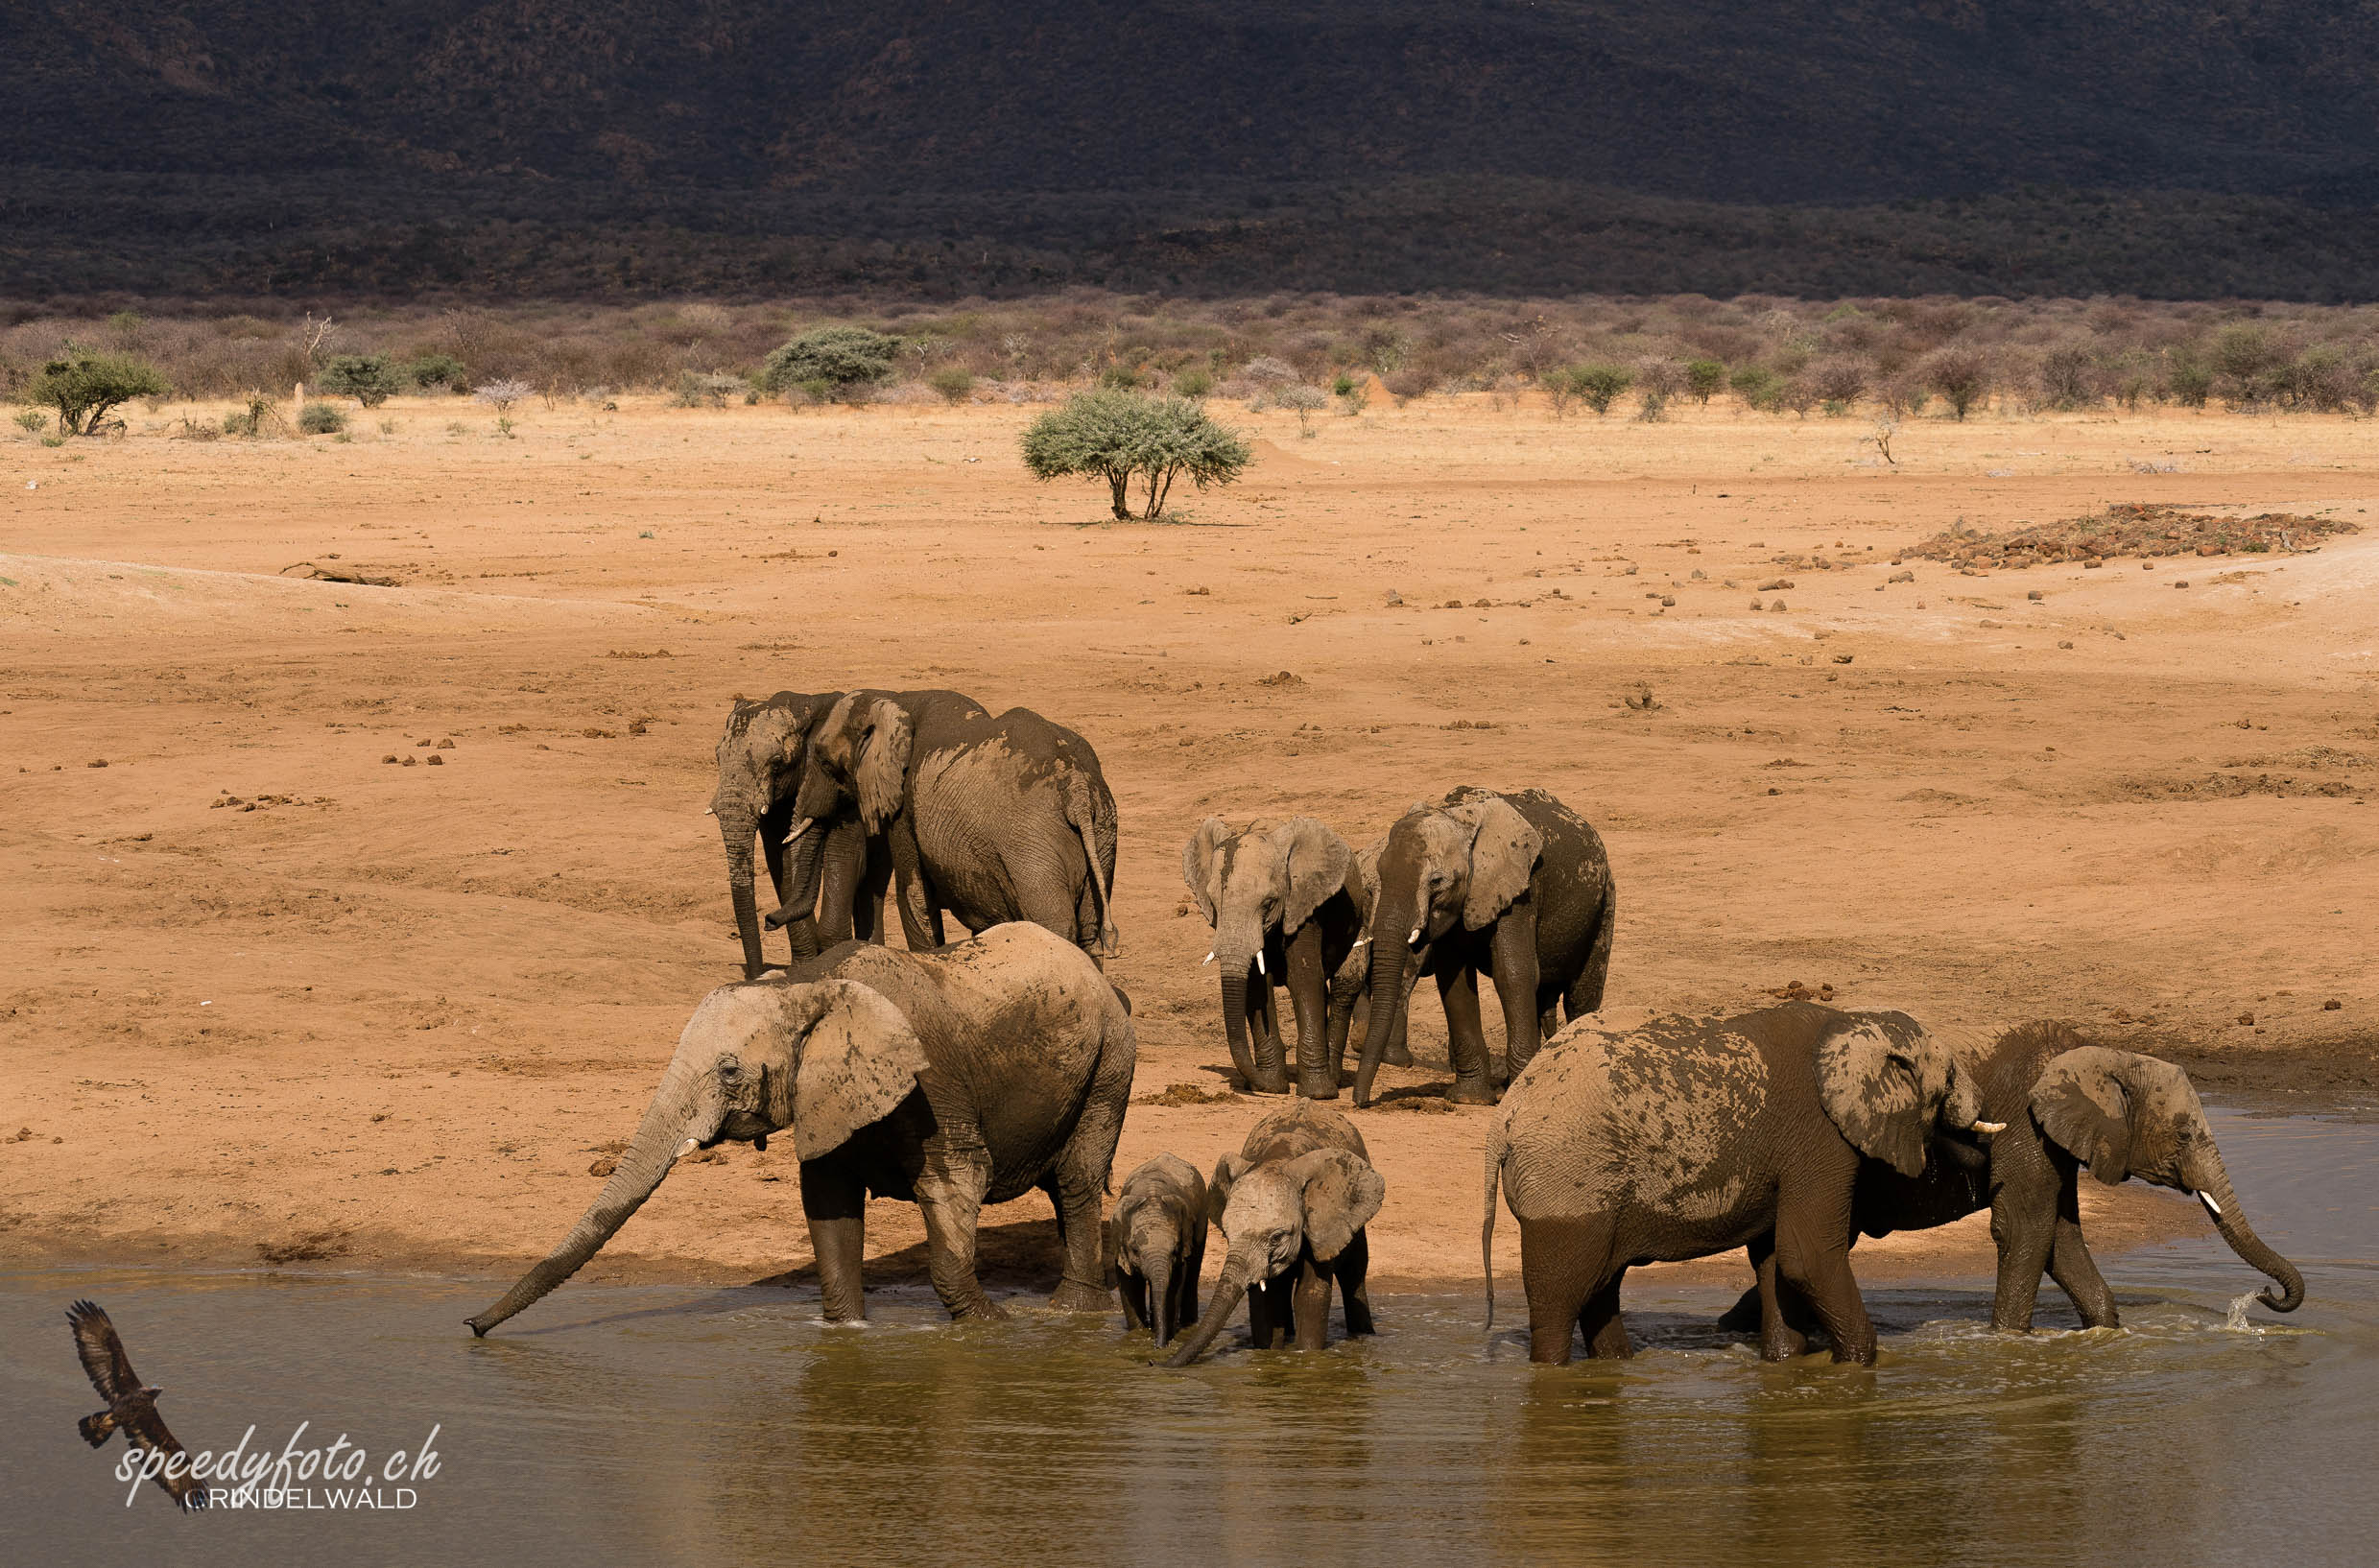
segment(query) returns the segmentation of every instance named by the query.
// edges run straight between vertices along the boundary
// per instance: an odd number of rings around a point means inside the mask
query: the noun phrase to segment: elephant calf
[[[1879,1159],[1911,1177],[1924,1170],[1929,1140],[1938,1134],[1986,1132],[1975,1086],[1951,1051],[1900,1012],[1848,1012],[1797,1003],[1721,1021],[1670,1017],[1617,1035],[1571,1025],[1518,1075],[1488,1128],[1482,1237],[1490,1326],[1493,1314],[1493,1234],[1499,1180],[1520,1227],[1533,1361],[1566,1364],[1580,1327],[1594,1357],[1625,1357],[1630,1349],[1619,1308],[1623,1274],[1635,1262],[1683,1260],[1750,1247],[1764,1302],[1773,1302],[1778,1275],[1809,1300],[1833,1340],[1835,1360],[1872,1363],[1876,1340],[1847,1263],[1853,1194],[1864,1164]]]
[[[1385,1181],[1370,1166],[1362,1135],[1343,1114],[1301,1099],[1264,1117],[1249,1133],[1240,1153],[1220,1160],[1208,1189],[1208,1210],[1226,1237],[1227,1254],[1208,1309],[1167,1365],[1183,1367],[1204,1352],[1245,1296],[1254,1348],[1273,1348],[1293,1331],[1296,1349],[1320,1349],[1324,1343],[1333,1283],[1344,1300],[1346,1332],[1349,1336],[1375,1332],[1366,1287],[1368,1253],[1365,1228],[1384,1202]]]
[[[1100,1311],[1107,1305],[1101,1208],[1134,1070],[1135,1041],[1127,1005],[1086,953],[1037,925],[1009,924],[932,953],[847,943],[779,977],[719,987],[698,1006],[631,1143],[597,1199],[552,1253],[469,1325],[479,1336],[542,1297],[580,1269],[654,1192],[678,1158],[729,1139],[756,1145],[790,1128],[800,1163],[800,1185],[828,1319],[863,1319],[864,1211],[868,1195],[916,1201],[922,1211],[933,1287],[953,1317],[1004,1317],[975,1278],[975,1238],[979,1209],[1040,1187],[1055,1201],[1066,1258],[1055,1307]]]
[[[2117,1305],[2089,1253],[2082,1231],[2077,1185],[2082,1164],[2102,1182],[2116,1184],[2130,1176],[2195,1194],[2234,1253],[2279,1284],[2279,1295],[2265,1291],[2260,1299],[2273,1311],[2292,1312],[2304,1298],[2301,1274],[2255,1235],[2236,1196],[2194,1087],[2181,1068],[2155,1057],[2096,1046],[2062,1022],[2035,1022],[2008,1031],[1964,1065],[1978,1084],[1984,1117],[2004,1125],[1980,1159],[1956,1139],[1938,1143],[1920,1171],[1912,1176],[1874,1162],[1862,1168],[1854,1198],[1854,1229],[1870,1236],[1942,1225],[1987,1207],[1999,1259],[1992,1322],[2003,1331],[2029,1331],[2043,1271],[2065,1292],[2086,1327],[2119,1327]],[[1739,1330],[1759,1326],[1763,1343],[1794,1354],[1805,1344],[1805,1317],[1789,1295],[1777,1303],[1783,1319],[1764,1312],[1755,1287],[1721,1321]]]
[[[1167,1345],[1183,1326],[1197,1320],[1199,1286],[1208,1224],[1206,1183],[1188,1162],[1171,1154],[1158,1154],[1137,1167],[1119,1188],[1109,1226],[1109,1254],[1116,1272],[1127,1330],[1151,1329],[1157,1346]]]

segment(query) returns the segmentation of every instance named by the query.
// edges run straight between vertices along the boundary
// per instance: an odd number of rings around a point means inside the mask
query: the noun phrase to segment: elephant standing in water
[[[1600,1009],[1607,974],[1615,915],[1615,890],[1603,842],[1586,821],[1541,789],[1506,794],[1464,786],[1435,804],[1417,804],[1392,826],[1379,857],[1377,893],[1368,927],[1369,1017],[1354,1089],[1355,1105],[1368,1105],[1378,1064],[1404,1033],[1410,963],[1435,978],[1445,1011],[1454,1081],[1446,1097],[1455,1103],[1492,1105],[1496,1094],[1476,991],[1482,971],[1493,978],[1504,1014],[1508,1071],[1515,1076],[1534,1056],[1542,1035],[1557,1026],[1556,1007],[1571,1021]]]
[[[800,1189],[829,1321],[864,1318],[864,1211],[870,1194],[918,1202],[924,1223],[932,1285],[953,1318],[1002,1318],[975,1277],[978,1211],[1040,1187],[1055,1202],[1066,1262],[1053,1306],[1100,1311],[1109,1305],[1101,1207],[1133,1075],[1135,1045],[1128,1006],[1085,953],[1038,927],[1013,923],[932,954],[848,943],[786,974],[714,989],[697,1008],[634,1137],[598,1197],[552,1253],[469,1325],[480,1336],[558,1287],[586,1262],[653,1194],[678,1157],[728,1139],[756,1145],[790,1128],[800,1163]]]
[[[1194,1166],[1170,1153],[1156,1155],[1136,1168],[1118,1190],[1109,1227],[1110,1248],[1128,1330],[1148,1328],[1161,1349],[1185,1324],[1196,1321],[1199,1286],[1209,1222],[1207,1187]]]
[[[2119,1327],[2117,1305],[2086,1248],[2079,1210],[2078,1173],[2084,1162],[2100,1181],[2116,1185],[2130,1176],[2195,1194],[2234,1253],[2279,1284],[2259,1298],[2274,1312],[2294,1311],[2304,1298],[2301,1274],[2255,1235],[2239,1202],[2193,1086],[2182,1069],[2159,1058],[2095,1046],[2062,1022],[2038,1022],[2009,1030],[1965,1067],[1978,1085],[1984,1118],[2006,1128],[1992,1135],[1986,1156],[1958,1139],[1936,1140],[1921,1170],[1912,1176],[1874,1162],[1861,1168],[1851,1219],[1856,1231],[1874,1237],[1946,1224],[1987,1206],[2000,1259],[1992,1319],[1999,1330],[2029,1332],[2043,1271],[2066,1293],[2086,1327]],[[1808,1319],[1803,1302],[1785,1293],[1777,1303],[1781,1316],[1764,1313],[1756,1286],[1721,1321],[1739,1331],[1758,1327],[1765,1349],[1794,1354],[1805,1348]]]
[[[880,940],[881,908],[891,874],[890,857],[880,850],[870,856],[868,837],[856,815],[848,815],[796,845],[790,858],[784,841],[794,819],[794,804],[814,730],[844,694],[780,691],[763,701],[736,701],[716,748],[718,781],[711,807],[725,840],[732,903],[748,979],[757,979],[765,969],[761,921],[754,895],[753,838],[758,838],[780,908],[769,922],[787,929],[794,960],[810,958],[845,939]]]
[[[914,951],[942,944],[944,908],[972,932],[1013,920],[1037,923],[1098,957],[1112,956],[1118,942],[1110,902],[1118,833],[1115,804],[1091,746],[1080,736],[1020,707],[993,717],[958,693],[867,691],[843,695],[816,726],[795,807],[794,843],[855,810],[868,834],[889,843],[904,938]]]
[[[1348,1336],[1375,1332],[1368,1296],[1368,1224],[1384,1203],[1385,1181],[1370,1165],[1362,1136],[1344,1114],[1301,1099],[1268,1114],[1252,1128],[1240,1152],[1220,1160],[1208,1187],[1208,1210],[1225,1236],[1228,1250],[1208,1309],[1167,1365],[1185,1366],[1205,1351],[1245,1297],[1253,1347],[1268,1350],[1293,1335],[1297,1350],[1323,1348],[1333,1284],[1342,1297]]]
[[[1567,1363],[1577,1328],[1598,1359],[1630,1354],[1619,1304],[1623,1277],[1632,1263],[1697,1258],[1749,1247],[1764,1303],[1773,1303],[1780,1279],[1809,1300],[1834,1342],[1834,1360],[1871,1364],[1876,1341],[1848,1264],[1853,1194],[1865,1163],[1881,1160],[1908,1178],[1922,1173],[1932,1138],[2000,1130],[1979,1117],[1978,1088],[1951,1051],[1900,1012],[1857,1013],[1796,1003],[1722,1021],[1669,1017],[1622,1035],[1571,1025],[1518,1075],[1487,1129],[1482,1241],[1491,1325],[1493,1313],[1492,1244],[1499,1179],[1520,1228],[1534,1362]]]
[[[1273,987],[1286,984],[1297,1024],[1297,1092],[1308,1099],[1336,1099],[1351,1013],[1363,982],[1362,935],[1372,900],[1357,857],[1335,832],[1311,816],[1258,820],[1237,829],[1212,816],[1194,832],[1184,849],[1183,878],[1216,935],[1210,961],[1219,963],[1225,1032],[1233,1063],[1253,1093],[1288,1094],[1285,1054]],[[1261,1033],[1250,1041],[1250,1012]]]

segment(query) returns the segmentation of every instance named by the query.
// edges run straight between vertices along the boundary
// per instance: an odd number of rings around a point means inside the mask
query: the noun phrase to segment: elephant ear
[[[1449,808],[1450,814],[1473,828],[1472,862],[1463,909],[1464,926],[1474,932],[1494,923],[1512,903],[1528,891],[1534,866],[1542,851],[1542,837],[1509,802],[1499,797],[1485,797]]]
[[[869,832],[881,832],[888,821],[899,813],[912,748],[913,731],[909,717],[890,699],[877,699],[869,705],[866,716],[867,725],[858,751],[855,784],[863,819]]]
[[[2120,1184],[2129,1176],[2133,1155],[2134,1104],[2123,1068],[2129,1062],[2149,1059],[2100,1047],[2082,1047],[2053,1057],[2034,1086],[2029,1100],[2034,1117],[2048,1137],[2087,1165],[2095,1178],[2108,1185]]]
[[[1344,1150],[1324,1149],[1300,1155],[1287,1163],[1286,1174],[1303,1189],[1304,1235],[1317,1260],[1327,1262],[1337,1257],[1378,1212],[1385,1200],[1385,1179],[1366,1161]]]
[[[800,1012],[815,1009],[814,1021],[801,1031],[795,1070],[794,1128],[797,1158],[816,1159],[841,1146],[860,1129],[885,1118],[915,1089],[928,1063],[920,1040],[899,1010],[879,992],[848,980],[830,979],[800,987]]]
[[[1242,1155],[1226,1153],[1219,1159],[1206,1189],[1206,1224],[1217,1228],[1221,1228],[1232,1187],[1251,1163]]]
[[[1222,818],[1209,816],[1192,834],[1185,846],[1183,858],[1184,880],[1210,927],[1217,923],[1220,891],[1221,850],[1231,835],[1228,825]]]
[[[1291,819],[1274,836],[1284,852],[1287,867],[1288,887],[1283,918],[1283,934],[1293,935],[1309,920],[1323,902],[1345,887],[1353,855],[1342,838],[1318,820],[1306,815]]]
[[[1872,1020],[1847,1018],[1817,1047],[1816,1071],[1820,1102],[1829,1119],[1860,1153],[1888,1164],[1905,1177],[1915,1178],[1925,1171],[1930,1101],[1925,1082],[1929,1053],[1939,1050],[1917,1031],[1906,1038]]]

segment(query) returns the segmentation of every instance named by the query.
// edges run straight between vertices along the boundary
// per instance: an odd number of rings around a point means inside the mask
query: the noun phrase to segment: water
[[[1627,1306],[1642,1354],[1620,1366],[1531,1367],[1510,1283],[1496,1338],[1481,1336],[1477,1295],[1379,1297],[1382,1338],[1310,1357],[1233,1351],[1185,1374],[1152,1369],[1116,1322],[1023,1311],[1009,1324],[949,1326],[927,1295],[876,1295],[866,1328],[823,1326],[812,1299],[778,1291],[569,1287],[482,1342],[459,1322],[492,1295],[488,1281],[84,1270],[0,1272],[1,1562],[239,1563],[328,1553],[341,1563],[705,1563],[796,1556],[892,1563],[1709,1563],[2074,1564],[2367,1561],[2379,1441],[2379,1125],[2220,1113],[2218,1135],[2255,1224],[2306,1272],[2309,1302],[2291,1319],[2231,1309],[2255,1277],[2211,1239],[2105,1259],[2127,1329],[2080,1332],[2052,1288],[2033,1338],[1990,1334],[1987,1280],[1868,1292],[1884,1362],[1865,1372],[1814,1361],[1771,1367],[1708,1326],[1733,1291],[1631,1288]],[[71,1428],[94,1404],[71,1354],[61,1308],[84,1293],[107,1305],[184,1444],[280,1449],[300,1421],[308,1447],[344,1434],[379,1467],[438,1426],[439,1473],[414,1482],[412,1509],[177,1514],[153,1485],[132,1498]]]

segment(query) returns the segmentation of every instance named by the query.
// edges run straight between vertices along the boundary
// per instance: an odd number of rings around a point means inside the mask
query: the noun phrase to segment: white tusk
[[[1972,1129],[1979,1132],[1995,1134],[2006,1130],[2007,1124],[1978,1120],[1971,1124]]]
[[[1422,926],[1415,925],[1408,937],[1408,945],[1416,944],[1422,934]]]
[[[1212,963],[1215,960],[1216,955],[1211,949],[1201,962],[1201,966]]]
[[[716,817],[715,807],[705,806],[705,816]]]
[[[788,845],[799,839],[814,823],[814,819],[804,818],[798,820],[783,842]]]
[[[1254,965],[1259,976],[1265,975],[1267,971],[1263,953],[1259,949],[1254,958]]]
[[[2204,1192],[2201,1191],[2196,1195],[2213,1216],[2218,1218],[2222,1216],[2223,1212],[2218,1203]]]
[[[671,1156],[673,1160],[681,1159],[700,1149],[699,1140],[689,1137],[682,1142]]]
[[[1368,934],[1352,943],[1352,947],[1359,947],[1369,944],[1372,939]]]

